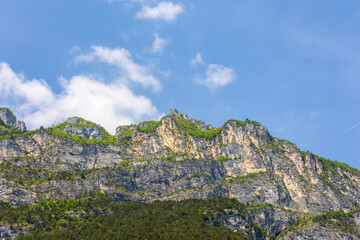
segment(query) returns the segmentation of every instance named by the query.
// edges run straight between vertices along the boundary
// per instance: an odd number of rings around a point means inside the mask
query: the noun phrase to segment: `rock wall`
[[[200,121],[191,119],[175,110],[171,110],[171,114],[158,121],[143,122],[137,125],[120,126],[115,136],[111,136],[98,125],[89,125],[88,121],[78,118],[71,118],[59,126],[0,138],[0,200],[14,205],[34,203],[43,198],[74,198],[82,193],[98,190],[112,194],[120,201],[132,201],[177,200],[192,198],[208,198],[218,196],[224,196],[234,198],[245,204],[267,203],[291,211],[311,216],[340,209],[348,211],[358,208],[360,201],[360,174],[358,170],[319,157],[309,152],[302,152],[291,142],[272,137],[265,127],[258,123],[250,120],[243,121],[229,120],[220,128],[215,128]],[[299,215],[270,210],[258,212],[257,225],[266,227],[269,235],[275,235],[299,219]],[[3,110],[0,116],[3,123],[14,124],[14,120],[7,110]],[[320,226],[311,233],[315,236],[324,232]],[[236,221],[234,219],[225,224],[235,229]],[[341,235],[328,236],[340,239],[348,239]]]

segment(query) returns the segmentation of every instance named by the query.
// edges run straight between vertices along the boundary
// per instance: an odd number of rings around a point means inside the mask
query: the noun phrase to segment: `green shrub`
[[[358,169],[351,167],[347,164],[345,163],[341,163],[337,161],[333,161],[316,155],[312,155],[316,158],[322,163],[324,171],[324,175],[327,177],[329,172],[332,172],[335,176],[338,168],[345,171],[350,173],[356,176],[360,177],[360,172]]]
[[[248,124],[257,125],[261,125],[257,122],[252,120],[250,120],[246,118],[246,120],[244,121],[232,119],[227,120],[224,124],[223,126],[227,123],[231,121],[231,122],[235,122],[237,127],[244,127]]]
[[[173,121],[174,119],[176,123],[179,128],[180,129],[186,132],[192,136],[198,138],[203,138],[207,140],[213,139],[214,138],[219,135],[222,129],[220,128],[213,128],[205,131],[198,129],[199,124],[203,123],[200,121],[196,121],[194,122],[190,120],[186,119],[180,119],[173,117]]]
[[[239,176],[229,179],[229,181],[230,183],[235,182],[239,182],[244,183],[246,179],[257,178],[262,175],[267,173],[268,172],[261,171],[259,172],[250,173],[248,174],[243,176]]]
[[[233,159],[228,157],[222,156],[220,156],[216,159],[221,162],[232,160]]]
[[[142,132],[151,133],[155,132],[155,130],[161,123],[161,121],[156,121],[152,120],[154,121],[146,121],[139,123],[137,129]]]
[[[268,148],[271,149],[275,152],[278,152],[283,153],[284,151],[278,144],[272,141],[271,140],[269,145],[264,148]]]
[[[137,125],[135,124],[130,124],[132,125],[127,125],[119,126],[117,127],[116,132],[117,134],[121,133],[122,135],[118,138],[122,141],[126,140],[130,140],[131,139],[131,135],[134,130],[136,129]]]

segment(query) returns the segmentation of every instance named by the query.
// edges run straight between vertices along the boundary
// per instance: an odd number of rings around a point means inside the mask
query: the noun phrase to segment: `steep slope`
[[[360,201],[360,172],[344,164],[322,158],[308,152],[302,152],[291,142],[275,138],[260,124],[254,121],[229,120],[220,128],[215,128],[198,120],[190,119],[173,108],[169,115],[165,116],[159,121],[149,121],[117,128],[115,136],[111,136],[100,126],[80,118],[71,118],[58,126],[46,129],[10,134],[0,136],[0,200],[12,205],[31,204],[45,198],[61,199],[74,198],[88,192],[97,190],[110,194],[118,201],[149,202],[156,200],[180,200],[193,198],[232,197],[245,204],[266,204],[296,213],[291,219],[298,219],[305,214],[311,216],[341,209],[351,211],[358,208]],[[270,219],[280,218],[281,213],[263,212]],[[285,229],[282,227],[275,227],[276,231],[267,231],[268,235],[275,236]]]

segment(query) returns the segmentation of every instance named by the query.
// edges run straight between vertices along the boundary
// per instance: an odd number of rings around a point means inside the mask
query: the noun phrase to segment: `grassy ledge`
[[[203,122],[199,121],[196,121],[194,122],[190,120],[186,119],[180,119],[173,117],[173,119],[176,123],[176,124],[179,128],[180,129],[186,132],[190,135],[197,138],[203,138],[207,140],[213,139],[214,138],[219,135],[222,129],[223,128],[212,128],[204,131],[197,128]]]

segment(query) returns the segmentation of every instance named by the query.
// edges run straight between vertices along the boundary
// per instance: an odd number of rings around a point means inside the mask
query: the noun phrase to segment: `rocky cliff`
[[[0,108],[0,134],[4,134],[12,132],[20,131],[21,132],[26,131],[26,126],[24,122],[20,120],[17,119],[13,113],[9,108],[1,107]]]
[[[9,109],[3,108],[0,111],[0,124],[7,128],[15,128],[20,131],[2,131],[0,138],[0,201],[13,205],[32,204],[44,198],[60,199],[75,198],[87,192],[98,191],[111,194],[118,201],[149,202],[156,200],[181,200],[195,198],[227,197],[235,199],[244,204],[269,204],[267,209],[254,213],[254,218],[260,228],[270,237],[281,237],[285,239],[313,239],[308,236],[328,236],[332,239],[355,239],[357,234],[342,231],[329,221],[324,225],[319,221],[316,226],[306,223],[289,229],[301,219],[323,214],[330,211],[344,211],[348,213],[357,210],[360,204],[360,171],[345,164],[323,158],[309,152],[302,151],[291,142],[273,137],[264,126],[254,121],[227,120],[221,128],[215,128],[199,120],[191,119],[174,109],[159,121],[147,121],[137,124],[117,127],[115,136],[110,135],[101,126],[77,117],[70,118],[65,122],[54,127],[25,132],[25,124],[19,123]],[[222,224],[235,231],[245,226],[238,215],[221,215],[213,224]],[[359,224],[358,217],[347,216],[355,223]]]

